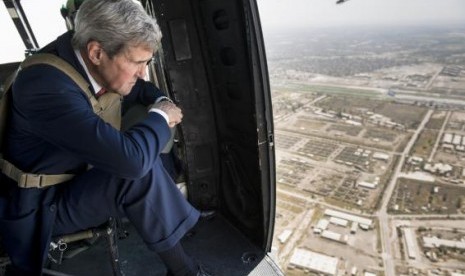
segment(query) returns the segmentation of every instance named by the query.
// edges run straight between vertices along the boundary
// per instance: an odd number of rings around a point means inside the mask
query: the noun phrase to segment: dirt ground
[[[390,211],[397,213],[440,214],[455,214],[460,213],[463,208],[463,199],[465,195],[465,187],[462,187],[450,185],[443,185],[435,183],[427,183],[401,178],[397,184],[396,189],[391,200]],[[394,204],[398,206],[398,210],[394,210]]]

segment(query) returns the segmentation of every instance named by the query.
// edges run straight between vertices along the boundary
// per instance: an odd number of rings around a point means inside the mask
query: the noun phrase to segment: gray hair
[[[141,45],[152,48],[155,53],[160,44],[162,35],[159,27],[156,22],[156,19],[149,16],[140,4],[132,0],[85,0],[78,10],[75,21],[75,31],[72,41],[73,47],[77,49],[86,49],[87,45],[90,41],[98,41],[110,58],[123,51],[129,46],[139,46]]]

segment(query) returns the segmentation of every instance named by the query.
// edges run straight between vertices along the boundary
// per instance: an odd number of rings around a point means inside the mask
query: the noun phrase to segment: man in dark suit
[[[77,13],[74,32],[66,33],[40,51],[58,56],[72,66],[88,81],[90,89],[97,100],[101,91],[111,91],[124,97],[125,102],[137,102],[152,106],[144,119],[123,132],[108,124],[94,112],[89,100],[78,85],[67,75],[52,66],[41,64],[30,66],[20,71],[11,90],[11,110],[9,115],[4,158],[24,172],[38,174],[75,174],[71,180],[43,188],[29,188],[19,187],[17,182],[2,174],[1,182],[3,193],[0,202],[0,233],[3,237],[4,245],[13,263],[12,272],[21,275],[39,275],[46,258],[51,236],[75,232],[102,224],[110,217],[127,217],[150,249],[158,253],[173,275],[205,275],[183,250],[179,242],[186,232],[196,224],[200,213],[185,200],[162,165],[159,154],[170,137],[170,128],[182,121],[182,110],[171,102],[164,100],[163,94],[152,84],[143,80],[147,65],[160,43],[161,34],[155,20],[148,16],[140,5],[130,0],[86,0]]]

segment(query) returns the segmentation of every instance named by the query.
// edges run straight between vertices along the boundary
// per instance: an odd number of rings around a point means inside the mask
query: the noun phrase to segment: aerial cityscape
[[[456,276],[465,274],[465,28],[454,26],[437,27],[357,28],[336,28],[296,30],[289,32],[267,33],[266,43],[275,121],[277,182],[277,209],[273,255],[286,275],[449,275]]]

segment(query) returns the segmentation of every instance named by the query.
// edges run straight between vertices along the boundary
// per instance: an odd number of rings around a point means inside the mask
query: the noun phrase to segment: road
[[[294,229],[292,234],[283,249],[280,250],[278,258],[280,261],[280,266],[284,268],[288,266],[291,254],[296,247],[296,245],[304,236],[306,232],[310,225],[311,220],[313,215],[313,209],[307,209],[305,212],[298,216],[294,219],[292,227],[289,227]]]
[[[380,237],[382,245],[383,250],[382,255],[384,265],[385,275],[388,276],[396,276],[394,259],[392,255],[391,243],[394,240],[391,234],[395,234],[390,232],[389,215],[388,217],[387,211],[390,199],[394,190],[398,177],[399,173],[400,173],[406,158],[418,137],[433,113],[433,110],[428,110],[421,123],[412,136],[410,140],[404,149],[403,153],[400,156],[398,163],[392,176],[391,180],[388,185],[383,196],[381,207],[377,214],[379,220],[380,228]]]

